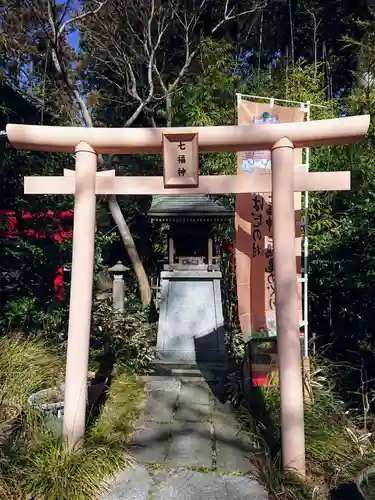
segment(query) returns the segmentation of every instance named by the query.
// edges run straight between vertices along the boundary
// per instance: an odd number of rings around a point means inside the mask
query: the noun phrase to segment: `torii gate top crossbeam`
[[[85,142],[91,146],[97,154],[155,154],[162,153],[162,139],[164,134],[198,133],[199,152],[232,152],[271,149],[275,143],[284,137],[288,138],[296,148],[352,143],[361,140],[367,132],[370,122],[369,115],[358,116],[297,123],[267,124],[260,126],[256,125],[232,126],[222,126],[187,128],[99,128],[44,126],[8,124],[6,128],[8,139],[13,147],[20,149],[37,150],[51,152],[74,152],[78,143]]]

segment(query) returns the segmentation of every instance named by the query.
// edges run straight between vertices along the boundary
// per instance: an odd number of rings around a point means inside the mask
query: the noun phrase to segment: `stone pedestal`
[[[180,364],[221,364],[226,362],[226,348],[224,334],[222,305],[220,283],[222,275],[217,271],[208,271],[191,270],[187,271],[165,271],[161,273],[161,294],[159,323],[157,341],[157,350],[161,361]]]
[[[122,313],[124,312],[125,296],[125,285],[124,281],[123,276],[115,276],[113,280],[113,306],[114,310]]]

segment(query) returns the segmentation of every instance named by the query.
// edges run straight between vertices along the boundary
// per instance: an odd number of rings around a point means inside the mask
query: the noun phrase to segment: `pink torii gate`
[[[295,245],[294,192],[311,191],[350,190],[350,172],[332,172],[316,173],[294,172],[294,148],[353,143],[362,139],[367,133],[370,121],[368,115],[298,123],[215,127],[118,129],[16,125],[10,124],[6,129],[9,142],[15,148],[53,152],[68,152],[76,154],[75,173],[66,170],[61,177],[25,177],[25,194],[75,194],[72,270],[65,391],[64,434],[71,448],[84,437],[87,387],[86,382],[87,375],[92,299],[96,195],[213,194],[272,192],[273,200],[275,294],[278,335],[279,369],[281,400],[282,455],[284,468],[305,476],[304,411],[299,332]],[[250,177],[233,175],[198,176],[198,152],[233,152],[271,149],[272,159],[272,171],[258,170]],[[164,154],[164,177],[116,177],[113,171],[97,173],[97,154]],[[238,266],[236,272],[238,278],[248,271]]]

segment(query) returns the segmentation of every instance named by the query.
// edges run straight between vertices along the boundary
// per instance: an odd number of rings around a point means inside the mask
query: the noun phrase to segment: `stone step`
[[[120,473],[111,484],[108,492],[99,498],[102,500],[147,500],[151,499],[158,500],[270,500],[264,487],[252,477],[225,474],[221,475],[211,472],[196,471],[188,469],[182,470],[169,470],[169,469],[153,471],[139,465],[132,469],[128,469]]]
[[[201,365],[158,360],[154,362],[150,375],[157,376],[184,377],[191,378],[195,377],[199,378],[203,378],[206,380],[215,380],[227,371],[227,365],[216,363],[209,363]]]

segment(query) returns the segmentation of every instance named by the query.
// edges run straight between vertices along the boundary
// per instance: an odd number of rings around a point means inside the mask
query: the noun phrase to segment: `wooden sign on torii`
[[[350,172],[332,172],[316,173],[294,172],[293,151],[297,148],[350,143],[361,140],[367,132],[371,120],[368,116],[353,117],[297,123],[257,125],[183,128],[114,129],[17,125],[7,125],[7,137],[12,146],[20,149],[76,153],[75,171],[65,171],[62,177],[25,177],[25,194],[75,194],[71,291],[65,389],[64,433],[71,447],[83,438],[85,426],[88,360],[92,298],[96,195],[213,194],[273,192],[273,221],[274,265],[281,401],[282,456],[284,469],[292,469],[305,476],[304,420],[295,249],[294,191],[350,190]],[[272,157],[272,171],[258,170],[250,177],[228,176],[198,176],[197,152],[232,152],[271,149]],[[97,173],[97,154],[159,154],[163,152],[165,161],[164,177],[116,177],[113,171]],[[189,160],[180,156],[181,166],[173,161],[173,148],[184,141],[189,145]]]

